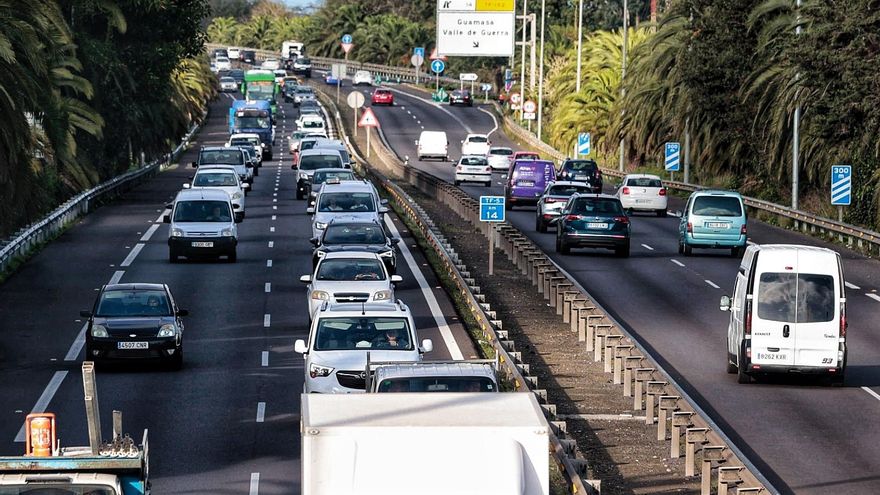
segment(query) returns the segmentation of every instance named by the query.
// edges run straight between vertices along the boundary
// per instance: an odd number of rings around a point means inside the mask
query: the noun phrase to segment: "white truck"
[[[347,394],[302,394],[301,423],[302,445],[302,495],[450,495],[549,495],[549,442],[548,429],[539,405],[531,393],[443,393]]]
[[[295,59],[300,56],[304,55],[304,43],[293,40],[286,40],[282,42],[281,52],[281,56],[282,60]]]

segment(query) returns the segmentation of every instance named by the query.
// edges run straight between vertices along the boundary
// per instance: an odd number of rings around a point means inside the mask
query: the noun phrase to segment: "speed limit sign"
[[[537,110],[537,106],[535,102],[531,100],[527,100],[527,101],[523,103],[523,111],[527,113],[533,113]]]
[[[514,105],[517,105],[521,103],[522,99],[521,95],[518,93],[511,93],[509,99],[510,103]]]

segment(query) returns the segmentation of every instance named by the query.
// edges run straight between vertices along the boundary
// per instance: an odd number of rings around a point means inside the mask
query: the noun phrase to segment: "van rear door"
[[[793,366],[795,357],[795,329],[797,282],[797,273],[793,262],[784,268],[772,264],[767,272],[759,270],[755,279],[756,289],[753,295],[752,318],[751,363],[755,365],[782,366]],[[761,260],[765,253],[759,256],[759,268]]]
[[[799,367],[811,367],[834,368],[840,367],[844,363],[838,363],[838,351],[840,335],[840,313],[843,300],[842,281],[836,255],[816,251],[798,250],[798,261],[799,268],[797,283],[797,321],[795,337],[795,347],[794,366]]]

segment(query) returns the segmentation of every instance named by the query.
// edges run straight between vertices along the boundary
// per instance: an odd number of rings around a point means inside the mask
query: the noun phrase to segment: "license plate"
[[[517,184],[520,186],[524,186],[531,187],[535,185],[536,184],[532,181],[519,181]]]
[[[725,222],[707,222],[706,225],[707,228],[725,229],[729,227],[729,224]]]
[[[758,352],[756,355],[756,360],[765,361],[783,361],[787,360],[787,355],[785,354],[766,353]]]
[[[649,203],[649,200],[643,199],[637,199],[635,202],[638,204],[642,204]]]
[[[213,247],[213,242],[207,241],[208,242],[201,241],[203,242],[192,242],[192,247],[211,248]]]
[[[149,342],[117,342],[118,349],[149,349]]]
[[[587,224],[587,227],[591,229],[607,229],[609,224],[605,223],[592,223],[592,222]]]

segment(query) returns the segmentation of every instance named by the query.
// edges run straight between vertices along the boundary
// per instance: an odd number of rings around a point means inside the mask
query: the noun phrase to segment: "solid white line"
[[[646,244],[641,244],[641,246],[651,251],[652,251],[655,249],[650,246]]]
[[[677,265],[681,267],[684,267],[685,265],[679,261],[674,259],[673,259],[670,261]]]
[[[264,314],[263,326],[267,328],[270,327],[271,321],[271,315],[269,314]]]
[[[868,387],[861,387],[861,389],[865,391],[876,399],[880,401],[880,394],[879,394],[872,390]]]
[[[157,231],[160,226],[161,225],[157,223],[150,226],[150,227],[144,234],[141,238],[140,241],[146,242],[149,241],[153,234]]]
[[[437,301],[420,268],[405,243],[399,243],[401,252],[421,289],[424,298],[425,298],[443,340],[453,360],[462,360],[464,357],[445,319]],[[400,233],[392,221],[387,222],[389,229],[394,236],[400,238]]]
[[[88,325],[88,320],[82,327],[80,331],[66,354],[64,360],[69,362],[78,360],[79,353],[84,345],[85,341],[85,333],[87,329]]]
[[[260,423],[264,422],[265,416],[265,411],[266,403],[264,402],[258,402],[257,408],[256,419],[256,423]]]
[[[266,293],[270,293],[271,291],[271,283],[267,282],[266,282],[264,286],[264,290]]]
[[[854,284],[847,282],[845,282],[845,286],[848,288],[856,290],[859,290],[860,288],[860,287]]]
[[[155,221],[155,223],[163,223],[164,221],[165,211],[163,211]]]
[[[131,264],[141,251],[144,248],[145,244],[141,243],[137,243],[120,265],[122,267],[126,267],[131,265]]]
[[[880,296],[876,295],[878,294],[870,293],[866,293],[865,295],[870,298],[876,301],[880,302]]]
[[[45,412],[49,404],[68,373],[68,371],[56,371],[34,406],[30,412],[33,413],[40,413]],[[25,425],[23,423],[14,441],[18,443],[25,442]]]
[[[121,279],[125,272],[125,271],[121,270],[119,271],[115,271],[108,284],[118,284]]]
[[[268,241],[268,246],[269,248],[273,248],[274,246],[274,241]]]
[[[268,367],[269,359],[269,352],[267,351],[262,351],[261,356],[261,366],[264,367]]]
[[[481,112],[485,113],[491,117],[494,123],[494,126],[492,130],[487,133],[487,136],[491,136],[491,134],[495,132],[498,128],[498,122],[495,116],[490,112],[482,108],[478,108]]]
[[[249,495],[259,495],[259,485],[260,473],[251,473],[249,492]]]
[[[266,265],[268,267],[272,267],[273,263],[274,262],[270,259],[268,259]]]
[[[704,280],[707,284],[716,289],[720,289],[720,286],[717,285],[710,280],[706,279],[708,280]]]

